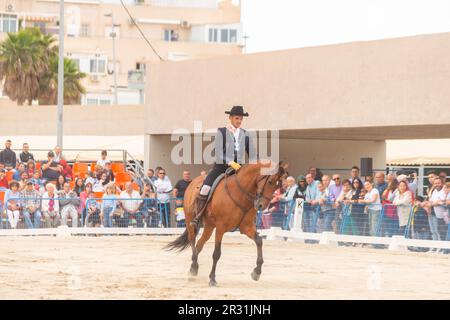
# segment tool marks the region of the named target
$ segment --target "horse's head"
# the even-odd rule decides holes
[[[273,194],[277,188],[281,185],[281,179],[287,175],[287,171],[288,163],[280,162],[276,167],[274,171],[273,168],[271,174],[261,174],[258,176],[256,181],[257,189],[256,197],[254,206],[256,210],[260,211],[268,207],[272,199]],[[265,163],[263,164],[261,169],[267,168]],[[273,163],[269,163],[269,166],[273,165]]]

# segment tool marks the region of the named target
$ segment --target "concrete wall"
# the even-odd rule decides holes
[[[305,173],[310,166],[315,166],[320,168],[339,169],[348,169],[342,173],[349,175],[351,166],[355,165],[359,166],[361,157],[372,157],[374,161],[373,168],[385,168],[386,146],[384,141],[359,141],[315,140],[291,139],[280,139],[280,160],[284,160],[289,162],[289,173],[296,176],[301,173]],[[146,152],[145,159],[149,159],[147,167],[154,168],[159,165],[163,166],[170,174],[171,181],[175,183],[182,175],[183,170],[190,170],[193,176],[198,176],[201,170],[209,170],[212,166],[203,164],[188,164],[174,165],[171,159],[171,153],[172,149],[178,142],[172,142],[170,135],[146,135],[145,143]],[[194,148],[194,145],[192,145],[191,152]],[[204,143],[204,147],[209,143]],[[191,160],[194,161],[193,155]]]
[[[441,138],[450,137],[450,91],[448,87],[450,72],[450,33],[423,36],[315,47],[273,52],[153,65],[149,73],[146,134],[166,134],[177,128],[192,128],[194,120],[202,120],[204,128],[215,128],[227,122],[224,111],[237,104],[244,105],[251,116],[245,120],[245,128],[291,130],[296,138],[302,138],[302,131],[311,130],[307,138],[319,138],[325,129],[331,134],[337,129],[343,129],[333,134],[337,140],[349,128],[358,128],[352,133],[355,138],[371,129],[372,135],[364,138],[376,140],[407,138],[411,137],[436,138],[436,129],[438,125]],[[162,115],[156,118],[149,116],[163,111]]]
[[[85,106],[71,105],[64,107],[64,135],[90,136],[124,136],[143,135],[144,129],[144,105],[127,105],[113,106],[109,105],[99,106]],[[45,136],[56,135],[57,129],[56,125],[57,115],[57,106],[15,106],[15,103],[8,100],[0,100],[0,136]]]

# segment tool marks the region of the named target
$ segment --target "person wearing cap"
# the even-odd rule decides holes
[[[296,193],[294,196],[295,199],[300,198],[305,199],[306,195],[306,191],[307,185],[306,179],[304,175],[299,175],[297,178],[297,186]]]
[[[21,205],[23,209],[22,213],[25,221],[25,224],[28,229],[39,228],[41,222],[40,201],[41,197],[38,191],[35,189],[32,180],[27,180],[25,189],[21,193]]]
[[[190,224],[197,231],[201,216],[205,212],[209,192],[216,178],[223,173],[230,167],[237,171],[245,161],[246,152],[250,161],[257,160],[256,149],[248,132],[241,127],[243,117],[248,117],[249,115],[242,106],[233,106],[231,110],[225,112],[229,117],[229,124],[225,127],[218,128],[215,137],[215,148],[216,160],[212,169],[206,177],[199,193],[195,201],[195,206],[197,214]]]
[[[47,155],[47,161],[43,161],[42,164],[42,170],[43,174],[42,176],[43,180],[47,181],[52,180],[57,180],[59,175],[62,170],[62,166],[60,166],[55,160],[54,162],[55,155],[53,151],[49,151]]]

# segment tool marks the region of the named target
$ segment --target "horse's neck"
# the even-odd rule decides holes
[[[255,182],[256,178],[259,174],[260,166],[258,165],[248,165],[240,169],[243,171],[239,171],[236,175],[236,179],[239,180],[239,184],[247,191],[251,193],[252,191],[256,192],[256,186]]]

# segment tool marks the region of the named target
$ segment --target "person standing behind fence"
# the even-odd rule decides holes
[[[330,178],[327,174],[322,177],[322,182],[319,182],[317,186],[318,187],[318,191],[316,199],[317,202],[320,206],[320,218],[324,223],[320,223],[319,232],[324,231],[332,231],[332,223],[335,217],[335,211],[332,206],[331,202],[330,193],[328,187],[330,182]]]
[[[437,229],[439,238],[436,240],[445,240],[447,235],[448,228],[445,222],[444,217],[448,214],[448,210],[446,206],[446,195],[443,183],[441,179],[437,178],[434,181],[434,189],[431,196],[430,200],[433,212],[435,216],[436,220]]]
[[[385,174],[382,172],[376,172],[375,175],[375,187],[378,191],[380,195],[383,195],[384,192],[388,186],[387,182],[385,180]]]
[[[405,232],[405,230],[409,220],[411,212],[413,200],[413,193],[409,190],[408,185],[406,181],[400,181],[397,189],[394,193],[394,198],[392,204],[396,206],[397,214],[399,222],[399,232],[402,236]]]
[[[179,180],[176,184],[173,189],[173,198],[177,198],[176,203],[176,210],[175,212],[177,216],[177,227],[184,227],[185,225],[185,218],[184,214],[183,205],[184,195],[185,191],[191,182],[190,173],[189,171],[185,170],[183,173],[183,179]]]
[[[297,191],[297,186],[295,182],[295,178],[291,176],[290,176],[286,178],[287,184],[287,188],[285,192],[281,197],[280,199],[285,202],[285,210],[284,214],[286,217],[285,223],[283,224],[283,228],[284,230],[288,230],[290,226],[290,220],[293,214],[293,213],[295,206],[294,197]]]
[[[392,203],[392,201],[394,198],[394,194],[397,188],[398,184],[396,179],[391,179],[388,183],[387,187],[381,196],[382,202],[383,207],[384,205],[384,210],[381,229],[381,235],[387,237],[398,234],[399,226],[396,208]]]
[[[0,163],[3,163],[5,167],[4,169],[7,171],[14,171],[16,166],[17,161],[15,152],[11,150],[11,146],[12,144],[11,140],[6,140],[5,145],[5,149],[0,152]]]
[[[10,189],[6,191],[4,199],[8,220],[12,229],[16,229],[19,220],[20,214],[20,200],[19,183],[16,181],[12,181],[10,184]]]
[[[31,229],[40,227],[41,220],[40,203],[40,199],[41,197],[38,191],[35,189],[32,181],[28,180],[26,187],[21,193],[21,206],[23,210],[22,212],[27,228]],[[31,222],[33,217],[34,222],[35,223]]]
[[[366,204],[367,206],[369,222],[370,236],[376,236],[378,223],[380,215],[382,208],[380,196],[377,189],[373,187],[373,183],[366,181],[364,185],[366,192],[365,196],[363,200],[359,200],[358,203]]]
[[[43,194],[42,207],[42,215],[45,220],[46,228],[53,228],[58,226],[60,218],[59,209],[59,202],[56,195],[55,191],[56,187],[53,183],[49,183],[45,186],[47,191]]]
[[[117,206],[116,198],[115,193],[116,189],[114,184],[113,183],[109,183],[106,187],[105,193],[103,195],[103,200],[101,204],[101,212],[100,216],[102,221],[102,225],[105,227],[112,227],[112,214],[116,208]]]
[[[69,216],[72,221],[72,228],[76,228],[78,224],[78,209],[80,205],[80,200],[75,192],[70,190],[70,184],[66,182],[63,186],[63,190],[59,191],[58,197],[60,198],[59,202],[61,215],[62,225],[67,225],[67,220]]]
[[[125,190],[121,192],[120,197],[120,204],[124,211],[124,216],[119,223],[121,227],[128,227],[130,217],[135,217],[137,225],[137,227],[143,227],[142,215],[139,210],[142,202],[139,192],[133,189],[131,181],[125,184]]]
[[[34,161],[34,156],[29,151],[29,147],[28,143],[24,143],[23,146],[22,152],[19,154],[19,158],[21,162],[28,163],[30,159],[31,160]]]
[[[352,182],[356,179],[360,180],[362,183],[362,179],[358,176],[360,175],[360,170],[358,166],[353,166],[351,169],[351,175],[350,179],[349,179],[352,184],[354,183]]]
[[[316,209],[314,206],[318,191],[317,189],[318,181],[314,180],[311,174],[306,174],[306,181],[308,185],[306,189],[305,203],[304,208],[304,220],[305,224],[306,232],[316,232],[315,220],[315,214]]]
[[[170,194],[172,191],[172,185],[169,178],[166,175],[165,170],[161,168],[158,172],[158,178],[154,184],[156,188],[157,198],[159,202],[159,209],[162,214],[163,219],[162,224],[163,222],[164,227],[169,227],[170,221],[166,221],[166,217],[168,220],[170,217]]]
[[[145,181],[143,190],[141,196],[143,200],[143,204],[141,209],[145,219],[147,227],[157,227],[158,225],[159,217],[158,213],[157,204],[156,193],[154,192],[153,185],[150,181]]]

